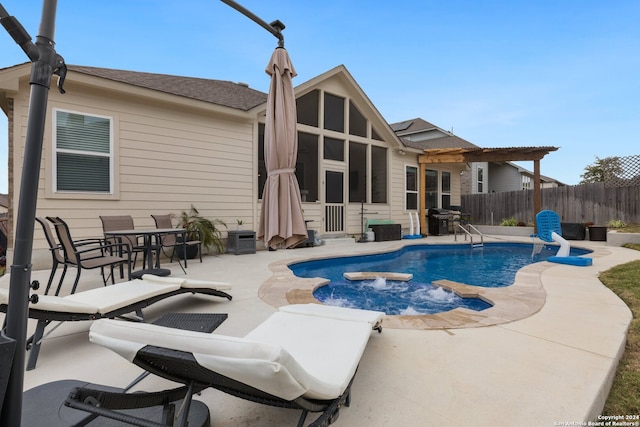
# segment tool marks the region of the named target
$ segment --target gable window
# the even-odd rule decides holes
[[[112,135],[112,118],[55,110],[54,119],[55,136],[54,141],[54,156],[55,191],[66,192],[80,192],[103,193],[108,194],[112,192],[112,166],[113,158]]]
[[[349,142],[349,202],[366,202],[367,186],[367,173],[366,169],[367,161],[367,145],[359,143]]]
[[[314,202],[318,200],[319,188],[319,156],[318,143],[319,145],[318,135],[311,134],[303,132],[298,132],[298,154],[295,173],[298,181],[303,201],[310,202]]]
[[[364,117],[353,103],[352,101],[349,101],[349,134],[357,136],[366,137],[367,135],[367,121],[365,117]]]
[[[371,203],[387,203],[387,149],[383,147],[371,146]]]
[[[327,93],[324,93],[324,129],[331,130],[338,132],[344,132],[344,98]]]
[[[324,137],[324,159],[329,160],[344,161],[344,141],[342,140],[329,137]]]
[[[295,175],[299,185],[302,201],[307,202],[314,202],[318,200],[318,136],[303,132],[298,132],[298,153],[295,171]],[[258,199],[262,199],[265,184],[267,175],[264,151],[264,132],[265,124],[259,124],[258,143]]]
[[[319,98],[319,90],[314,90],[296,99],[297,121],[298,123],[316,127],[318,127]]]
[[[405,171],[405,210],[418,210],[418,168],[414,166],[406,166]]]
[[[372,132],[371,138],[375,140],[384,141],[382,137],[378,134],[376,130],[372,127]]]

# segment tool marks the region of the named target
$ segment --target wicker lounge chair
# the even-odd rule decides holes
[[[299,306],[291,310],[282,310],[275,313],[243,338],[173,329],[150,324],[130,323],[107,319],[95,321],[90,330],[90,340],[111,349],[142,368],[156,375],[186,385],[190,390],[185,396],[188,408],[192,393],[211,387],[235,396],[268,405],[301,410],[298,426],[303,426],[309,412],[322,413],[309,426],[326,426],[337,418],[341,405],[349,406],[351,386],[361,357],[369,339],[372,327],[380,324],[385,313],[347,309],[323,311],[323,306],[313,307]],[[102,410],[101,393],[86,386],[67,398],[67,404],[72,407],[95,412]]]
[[[29,317],[38,321],[34,335],[27,341],[30,349],[27,371],[35,368],[45,329],[51,322],[80,321],[88,321],[104,318],[112,318],[135,312],[143,320],[142,309],[161,300],[184,293],[202,294],[225,298],[231,301],[232,296],[225,291],[230,289],[230,285],[226,283],[174,278],[166,278],[145,275],[143,280],[134,280],[104,287],[89,290],[62,297],[47,295],[39,295],[37,300],[29,302]],[[9,294],[8,289],[0,289],[0,312],[6,312]]]

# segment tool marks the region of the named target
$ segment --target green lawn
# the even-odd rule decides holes
[[[625,351],[618,367],[612,388],[603,411],[603,415],[635,415],[640,414],[640,261],[636,261],[617,266],[601,274],[599,279],[623,300],[631,310],[633,314],[633,319],[629,329]],[[640,245],[624,245],[630,249],[640,250]]]

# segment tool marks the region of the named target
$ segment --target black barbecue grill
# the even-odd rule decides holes
[[[448,209],[430,208],[427,213],[428,221],[428,231],[430,235],[434,235],[438,236],[443,235],[449,235],[448,227],[449,220],[453,217]]]

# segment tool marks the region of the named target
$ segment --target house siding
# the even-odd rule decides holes
[[[67,81],[65,96],[51,90],[49,100],[40,174],[37,216],[60,216],[68,222],[74,238],[94,237],[102,231],[100,215],[131,215],[137,227],[155,227],[151,214],[179,213],[193,204],[203,216],[222,219],[232,229],[237,219],[243,219],[246,228],[257,227],[254,142],[257,133],[255,119],[242,119],[216,114],[194,107],[188,108],[167,103],[151,103],[116,92],[97,89]],[[54,193],[53,185],[53,116],[55,109],[105,116],[113,118],[114,168],[114,192],[110,195]],[[28,88],[23,88],[15,102],[20,113],[16,122],[15,141],[25,141]],[[39,260],[48,259],[46,239],[38,226],[34,235],[34,266]],[[25,146],[22,142],[14,155],[14,170],[20,170]],[[17,184],[14,196],[20,192]]]
[[[507,164],[490,163],[489,168],[489,176],[491,176],[491,181],[488,187],[490,192],[501,192],[522,190],[522,180],[521,175],[517,169]]]

